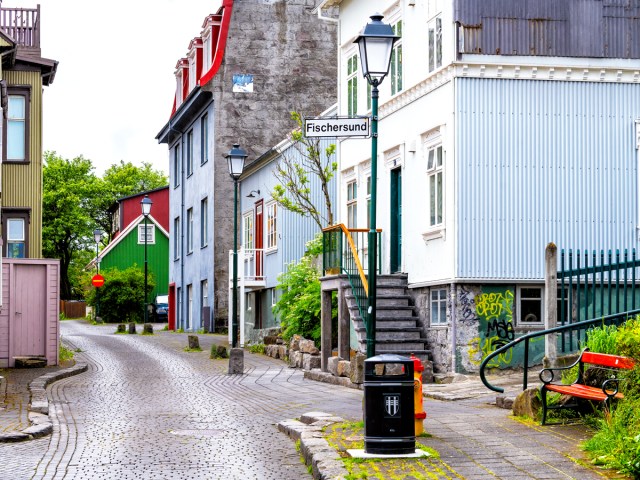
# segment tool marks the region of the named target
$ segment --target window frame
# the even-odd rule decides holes
[[[517,287],[516,291],[517,317],[517,325],[525,327],[540,327],[544,328],[545,323],[544,314],[544,287],[533,285],[522,285]],[[523,317],[524,310],[523,306],[523,302],[539,301],[539,310],[540,314],[538,321],[525,320]],[[539,293],[539,297],[523,296],[523,290],[537,290]]]
[[[200,124],[201,142],[201,165],[203,165],[209,161],[209,148],[208,150],[209,136],[208,113],[205,113],[201,118]]]
[[[427,177],[428,199],[429,210],[428,223],[429,229],[436,229],[444,227],[446,217],[444,205],[445,201],[445,153],[442,141],[430,144],[426,149],[425,155],[427,160]],[[433,164],[431,164],[431,153],[433,153]],[[434,188],[436,189],[436,194],[431,194]],[[440,181],[438,186],[438,177]],[[440,155],[438,158],[438,151]]]
[[[427,47],[428,63],[428,70],[430,74],[442,68],[443,45],[442,38],[442,14],[440,12],[427,22],[427,33],[428,43]]]
[[[187,166],[186,164],[187,169],[186,174],[189,178],[193,173],[193,167],[194,139],[193,128],[187,132],[187,150],[186,157]]]
[[[147,240],[146,245],[155,244],[155,224],[148,221],[146,226],[144,220],[138,224],[138,245],[145,245],[145,225],[146,227],[146,234]]]
[[[347,71],[346,79],[347,83],[346,88],[347,110],[347,115],[354,116],[358,114],[358,94],[359,60],[359,56],[357,52],[351,51],[347,54],[346,63],[346,73]]]
[[[2,256],[6,258],[30,258],[29,254],[30,248],[30,233],[29,235],[31,209],[7,208],[3,208],[1,212],[2,216],[2,239],[3,243],[2,248]],[[9,245],[11,243],[19,243],[17,242],[9,242],[8,235],[9,231],[8,224],[10,220],[22,220],[24,228],[23,230],[24,240],[23,239],[24,247],[24,256],[20,257],[9,257],[7,256]]]
[[[242,222],[242,246],[246,252],[248,250],[253,250],[255,247],[254,231],[255,219],[254,214],[254,210],[250,210],[243,215]]]
[[[208,246],[208,212],[208,197],[204,197],[206,198],[201,199],[200,212],[200,247],[204,248]]]
[[[7,117],[3,119],[2,146],[2,162],[10,164],[30,164],[30,152],[29,148],[30,144],[31,105],[31,86],[12,86],[7,88],[7,92],[8,98],[13,97],[24,97],[24,118],[19,119],[24,123],[24,159],[8,159],[8,140],[9,122],[13,120],[10,116],[9,106],[7,106]]]
[[[266,220],[265,224],[266,232],[266,245],[265,252],[271,252],[277,250],[278,246],[277,237],[278,233],[277,228],[277,204],[274,200],[265,205]]]
[[[402,38],[403,22],[401,18],[392,25],[393,33],[400,37],[393,45],[389,71],[390,81],[391,95],[395,95],[403,90],[403,79],[402,56]]]
[[[181,234],[181,227],[180,216],[174,217],[174,260],[179,260],[181,256],[181,240],[180,242]]]
[[[357,223],[358,215],[357,217],[358,199],[358,189],[357,180],[349,180],[346,185],[346,191],[347,223],[347,228],[358,228]]]
[[[187,219],[186,246],[187,250],[186,255],[193,253],[193,230],[194,222],[193,207],[187,209]]]
[[[180,142],[177,142],[173,150],[173,162],[174,180],[173,184],[174,188],[179,187],[181,182],[181,151]]]

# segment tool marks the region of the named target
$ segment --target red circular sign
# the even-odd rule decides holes
[[[96,287],[100,287],[104,285],[104,277],[99,274],[97,274],[92,277],[92,285]]]

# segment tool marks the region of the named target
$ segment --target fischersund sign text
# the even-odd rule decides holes
[[[360,117],[326,118],[319,117],[317,118],[305,118],[304,123],[304,137],[370,137],[370,121],[369,117]]]

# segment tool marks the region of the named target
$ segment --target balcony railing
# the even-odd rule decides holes
[[[16,41],[19,46],[40,49],[40,4],[35,9],[19,8],[0,8],[0,28],[14,40]]]

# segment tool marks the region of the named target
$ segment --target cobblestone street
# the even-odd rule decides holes
[[[75,359],[89,363],[89,372],[57,382],[50,387],[51,413],[54,423],[54,432],[50,437],[17,444],[0,444],[0,478],[15,480],[35,478],[40,479],[285,479],[311,478],[295,449],[295,443],[275,429],[276,422],[313,410],[338,411],[345,417],[360,418],[361,391],[304,380],[301,371],[287,368],[285,364],[261,355],[245,354],[245,376],[226,375],[227,360],[209,360],[209,346],[215,337],[200,335],[202,352],[184,352],[186,335],[158,331],[154,336],[130,335],[114,335],[115,325],[91,326],[77,321],[66,321],[61,324],[63,340],[74,349],[82,349]]]

